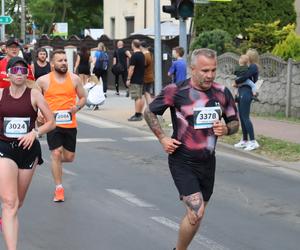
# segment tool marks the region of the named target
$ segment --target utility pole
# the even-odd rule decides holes
[[[21,38],[24,42],[25,44],[25,0],[21,0],[21,29],[20,40]]]
[[[5,39],[5,24],[2,24],[1,29],[1,39],[4,43]],[[5,0],[2,0],[1,9],[1,15],[4,16],[5,14]]]
[[[188,51],[187,48],[188,50],[187,43],[187,33],[186,24],[186,20],[180,17],[179,20],[180,25],[179,29],[180,27],[179,38],[179,46],[183,48],[184,48],[185,54],[184,52],[184,56],[183,56],[186,61],[187,57],[187,53]]]
[[[162,70],[161,51],[161,30],[160,11],[160,0],[155,0],[154,17],[155,15],[155,47],[154,45],[155,54],[155,95],[158,95],[160,92],[162,88]]]

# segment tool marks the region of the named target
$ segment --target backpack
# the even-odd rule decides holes
[[[96,61],[95,65],[94,70],[99,71],[99,70],[102,71],[106,71],[108,68],[109,61],[108,54],[106,52],[102,51],[97,51],[96,54]]]

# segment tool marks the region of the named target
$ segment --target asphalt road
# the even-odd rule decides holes
[[[50,170],[50,158],[45,141],[42,140],[45,163],[36,172],[24,206],[20,212],[20,250],[139,250],[169,250],[175,246],[178,227],[184,208],[178,199],[177,191],[170,176],[167,164],[167,156],[162,152],[162,148],[151,134],[117,124],[87,118],[79,127],[76,162],[64,166],[64,183],[67,200],[63,203],[52,203],[54,186]],[[200,231],[195,238],[189,250],[299,250],[300,220],[300,174],[257,159],[245,158],[232,151],[222,150],[217,151],[217,169],[215,190],[209,205]],[[1,236],[0,249],[4,249]]]

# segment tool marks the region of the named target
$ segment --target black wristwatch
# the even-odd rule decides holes
[[[82,107],[80,105],[76,105],[77,110],[79,111]]]

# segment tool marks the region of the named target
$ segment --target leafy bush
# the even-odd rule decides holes
[[[270,23],[276,20],[281,20],[280,26],[282,27],[287,24],[296,22],[296,17],[297,17],[294,5],[295,0],[233,0],[230,2],[210,2],[210,4],[196,4],[194,22],[195,33],[198,34],[205,31],[209,31],[215,29],[221,29],[227,31],[233,36],[240,34],[246,36],[245,28],[252,26],[255,23]]]
[[[291,31],[284,41],[278,43],[275,47],[272,52],[273,54],[280,57],[285,60],[287,60],[290,58],[291,58],[297,61],[300,61],[300,36],[299,36],[294,32],[296,31]]]
[[[285,26],[282,28],[279,26],[280,22],[278,19],[277,21],[270,23],[255,23],[250,27],[245,29],[248,33],[248,39],[249,37],[248,45],[250,48],[254,48],[258,50],[260,54],[261,53],[271,52],[277,43],[278,43],[286,39],[286,38],[291,31],[295,29],[295,25],[293,24],[289,24]]]
[[[203,32],[194,40],[191,46],[191,50],[193,50],[199,48],[208,48],[212,49],[216,51],[218,55],[222,54],[228,51],[232,51],[233,46],[232,41],[232,39],[229,33],[223,30],[217,29],[215,29],[215,30]]]

